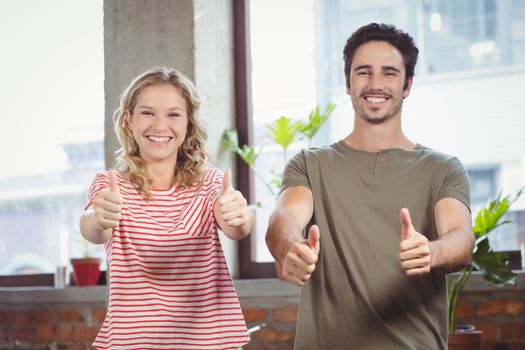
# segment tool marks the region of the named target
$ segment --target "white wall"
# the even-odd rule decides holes
[[[507,191],[512,191],[525,184],[525,99],[521,93],[525,79],[525,65],[474,72],[422,77],[415,77],[414,83],[410,96],[404,101],[403,112],[403,127],[409,138],[413,141],[446,153],[458,156],[466,166],[477,166],[501,164],[500,182],[497,186]],[[344,137],[350,132],[353,124],[353,111],[351,103],[347,96],[342,95],[338,98],[341,103],[335,112],[330,124],[331,140],[335,141]],[[513,208],[525,207],[525,203],[520,203]]]

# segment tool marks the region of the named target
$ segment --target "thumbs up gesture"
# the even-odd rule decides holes
[[[308,233],[308,239],[291,243],[282,261],[280,276],[289,282],[297,286],[302,287],[311,277],[311,275],[315,269],[320,249],[320,235],[318,225],[312,225]]]
[[[429,240],[423,235],[415,230],[412,224],[411,218],[408,209],[402,208],[400,213],[401,231],[400,255],[401,266],[407,276],[420,276],[429,273],[431,269],[431,248]]]
[[[119,190],[117,174],[115,170],[109,170],[108,174],[109,182],[109,188],[99,192],[93,202],[94,218],[95,224],[100,230],[104,230],[116,227],[119,223],[121,216],[122,204],[123,198]]]
[[[244,236],[245,235],[250,232],[253,224],[253,214],[251,210],[248,206],[246,200],[240,191],[236,191],[231,184],[231,170],[229,169],[224,172],[223,183],[220,196],[217,202],[218,204],[219,224],[221,227],[222,231],[228,235],[229,231],[228,228],[240,228]],[[222,220],[228,227],[224,227],[220,225]]]

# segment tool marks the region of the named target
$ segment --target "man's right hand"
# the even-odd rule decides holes
[[[307,240],[291,243],[290,244],[287,252],[282,260],[282,265],[281,272],[282,278],[295,285],[301,287],[310,279],[311,275],[315,269],[315,264],[317,263],[320,246],[320,235],[318,225],[312,225],[309,231]]]
[[[98,193],[93,202],[93,209],[94,213],[93,216],[96,227],[97,227],[103,231],[115,227],[120,223],[123,197],[119,190],[118,181],[116,173],[113,169],[108,172],[109,184],[109,188]]]

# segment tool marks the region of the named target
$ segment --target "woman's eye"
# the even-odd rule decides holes
[[[172,114],[168,114],[168,117],[173,118],[178,117],[181,115],[177,113],[170,113]]]
[[[141,115],[148,116],[153,116],[153,112],[149,111],[141,111]]]

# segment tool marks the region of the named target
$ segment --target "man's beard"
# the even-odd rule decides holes
[[[403,99],[400,99],[393,105],[387,110],[383,116],[379,118],[375,118],[371,117],[369,113],[366,112],[365,107],[361,105],[352,97],[352,102],[354,110],[357,112],[358,116],[367,122],[371,124],[378,125],[385,123],[391,119],[401,110],[402,106]]]

